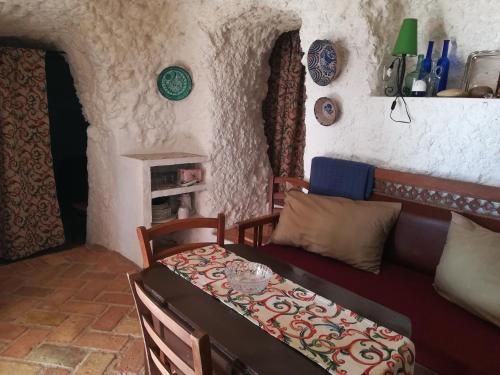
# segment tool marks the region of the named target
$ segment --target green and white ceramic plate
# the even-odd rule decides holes
[[[192,89],[192,79],[188,72],[183,68],[176,66],[171,66],[164,69],[159,75],[157,81],[157,85],[161,95],[168,99],[177,101],[186,98],[190,93]]]

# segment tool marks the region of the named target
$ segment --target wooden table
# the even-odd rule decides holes
[[[267,374],[326,374],[325,370],[302,354],[268,334],[239,314],[160,264],[156,264],[142,272],[143,284],[159,302],[173,311],[194,328],[198,328],[208,333],[218,360],[213,361],[223,363],[213,366],[228,373]],[[272,257],[245,245],[225,245],[227,249],[248,260],[265,264],[277,273],[324,297],[329,299],[373,321],[408,337],[411,337],[411,323],[407,317],[294,266]]]

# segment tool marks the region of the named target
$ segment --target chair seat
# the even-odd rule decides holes
[[[383,262],[379,275],[359,270],[337,261],[293,247],[270,244],[259,248],[259,250],[288,262],[305,270],[410,317],[412,324],[412,339],[416,347],[416,359],[418,363],[441,374],[500,374],[500,328],[480,319],[440,296],[433,288],[433,277],[393,263]]]

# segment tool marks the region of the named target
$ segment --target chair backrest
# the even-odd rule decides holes
[[[217,230],[217,244],[223,247],[225,232],[225,214],[219,213],[217,218],[192,218],[175,220],[162,224],[156,225],[148,230],[142,226],[137,228],[137,233],[142,253],[144,269],[150,266],[157,260],[180,252],[213,244],[214,242],[195,243],[185,244],[170,247],[158,251],[152,247],[151,242],[159,239],[168,234],[180,231],[201,228],[212,228]]]
[[[281,211],[284,202],[285,194],[285,189],[287,184],[294,188],[306,189],[307,191],[309,188],[309,182],[302,179],[296,177],[292,177],[276,176],[271,175],[269,179],[268,192],[268,196],[269,214]]]
[[[170,374],[201,375],[212,374],[211,346],[208,335],[198,330],[191,329],[172,312],[159,306],[148,294],[143,287],[139,272],[128,276],[142,330],[148,373],[165,375]]]

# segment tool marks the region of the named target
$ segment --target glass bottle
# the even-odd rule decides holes
[[[422,75],[418,78],[422,78],[425,74],[427,74],[431,73],[432,65],[432,56],[434,41],[429,41],[428,44],[427,52],[425,58],[422,63],[421,74]]]
[[[449,66],[448,52],[449,44],[450,40],[444,40],[443,46],[442,53],[441,57],[438,59],[437,64],[440,68],[440,79],[438,85],[437,92],[441,91],[446,89],[448,76]]]
[[[405,82],[403,90],[403,92],[405,96],[410,96],[414,82],[419,78],[422,62],[424,58],[424,55],[418,55],[417,64],[415,70],[407,74],[405,78]]]
[[[426,81],[421,79],[418,79],[414,81],[412,88],[411,96],[416,97],[422,97],[426,96],[427,92],[427,85]]]
[[[432,62],[432,67],[431,71],[426,77],[427,95],[429,97],[436,96],[437,92],[439,92],[438,89],[439,84],[441,77],[441,68],[438,64],[436,60]]]

